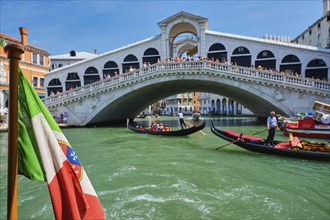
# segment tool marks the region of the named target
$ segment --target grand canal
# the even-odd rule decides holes
[[[250,152],[232,145],[227,146],[219,150],[214,149],[227,143],[212,134],[207,120],[207,126],[201,131],[186,137],[160,137],[133,133],[123,126],[112,127],[76,128],[63,130],[83,165],[98,195],[105,210],[107,219],[267,219],[330,219],[330,163],[267,155]],[[46,182],[31,181],[19,175],[19,199],[18,213],[19,219],[54,219]],[[218,128],[223,127],[247,134],[251,134],[265,129],[265,123],[258,121],[254,118],[243,117],[239,118],[221,117],[214,120]],[[7,133],[1,133],[0,173],[0,219],[6,219],[7,165]],[[163,118],[173,126],[178,126],[176,118]],[[278,131],[275,139],[282,140],[289,139]],[[257,135],[266,138],[267,132]],[[148,123],[152,120],[148,118],[143,122]]]

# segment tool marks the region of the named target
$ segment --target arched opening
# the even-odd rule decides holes
[[[227,115],[227,100],[228,99],[224,98],[222,100],[222,115]]]
[[[323,80],[328,80],[327,73],[328,72],[328,68],[323,60],[319,59],[315,59],[311,61],[307,64],[307,66],[305,72],[305,76],[308,77]]]
[[[110,77],[112,77],[118,75],[119,75],[119,69],[117,63],[113,61],[109,61],[104,65],[103,72],[103,79]]]
[[[241,46],[242,47],[237,47],[233,52],[232,56],[231,57],[231,61],[234,65],[236,63],[238,66],[249,67],[251,66],[251,55],[249,50],[245,47]]]
[[[221,103],[220,99],[217,99],[216,104],[216,115],[220,115],[221,113]]]
[[[214,115],[215,115],[216,109],[215,104],[215,100],[212,99],[211,102],[211,114]]]
[[[208,58],[215,61],[218,60],[220,62],[227,62],[228,58],[227,57],[227,53],[226,49],[223,44],[218,43],[214,43],[209,49],[209,51],[207,55]]]
[[[230,99],[229,98],[228,108],[229,110],[228,115],[234,115],[235,111],[234,106],[234,100]]]
[[[182,22],[177,24],[172,27],[169,33],[169,56],[172,57],[178,56],[178,45],[181,45],[182,41],[192,40],[196,42],[198,42],[198,33],[196,29],[192,24],[186,22]],[[198,50],[198,47],[196,43],[196,47],[187,52],[187,55],[192,54],[196,54]]]
[[[148,49],[144,52],[142,60],[143,62],[143,64],[153,64],[158,62],[159,59],[160,61],[160,56],[158,50],[154,48],[150,48]]]
[[[62,85],[59,79],[60,78],[54,78],[56,79],[52,79],[49,83],[47,87],[47,93],[48,97],[50,95],[54,95],[60,93],[64,92],[63,91]]]
[[[123,71],[124,73],[129,71],[130,67],[131,68],[139,69],[139,63],[137,57],[131,54],[130,54],[126,56],[122,64]]]
[[[284,72],[284,73],[293,75],[293,74],[297,75],[301,75],[301,65],[300,61],[298,57],[294,55],[286,55],[282,60],[280,67],[280,72]]]
[[[66,89],[64,90],[68,90],[76,88],[81,86],[81,82],[77,72],[70,72],[72,73],[68,73],[65,83],[65,87]]]
[[[261,51],[257,56],[255,63],[255,67],[259,67],[260,66],[268,70],[270,69],[275,70],[276,68],[276,60],[274,55],[271,51],[267,50],[263,50],[265,51]]]
[[[89,84],[100,80],[100,77],[98,71],[95,67],[88,67],[85,72],[84,77],[84,85],[88,85]]]

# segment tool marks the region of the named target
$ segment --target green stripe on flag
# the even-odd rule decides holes
[[[19,126],[18,131],[19,135],[18,140],[18,172],[26,177],[31,179],[45,181],[46,179],[42,168],[41,161],[36,141],[36,136],[32,127],[32,118],[41,113],[43,114],[52,130],[62,133],[59,127],[51,115],[38,96],[31,84],[19,68],[19,78],[18,82],[19,90],[19,107],[18,111],[19,117]]]

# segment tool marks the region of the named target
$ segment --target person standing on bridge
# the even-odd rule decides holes
[[[266,140],[265,145],[271,145],[275,144],[273,142],[275,134],[276,129],[278,129],[278,125],[275,112],[273,111],[271,111],[270,114],[267,119],[267,125],[268,135]]]
[[[183,131],[183,128],[184,130],[183,125],[186,129],[186,125],[184,121],[183,114],[181,110],[179,110],[178,114],[177,114],[179,118],[180,125]]]

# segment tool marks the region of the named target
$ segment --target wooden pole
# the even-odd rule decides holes
[[[17,200],[18,178],[18,143],[17,139],[18,135],[18,78],[19,60],[21,59],[21,55],[25,52],[17,45],[15,44],[9,44],[5,48],[8,52],[8,57],[10,60],[10,66],[9,71],[10,75],[9,82],[9,112],[8,135],[8,167],[7,206],[7,219],[17,219]]]

